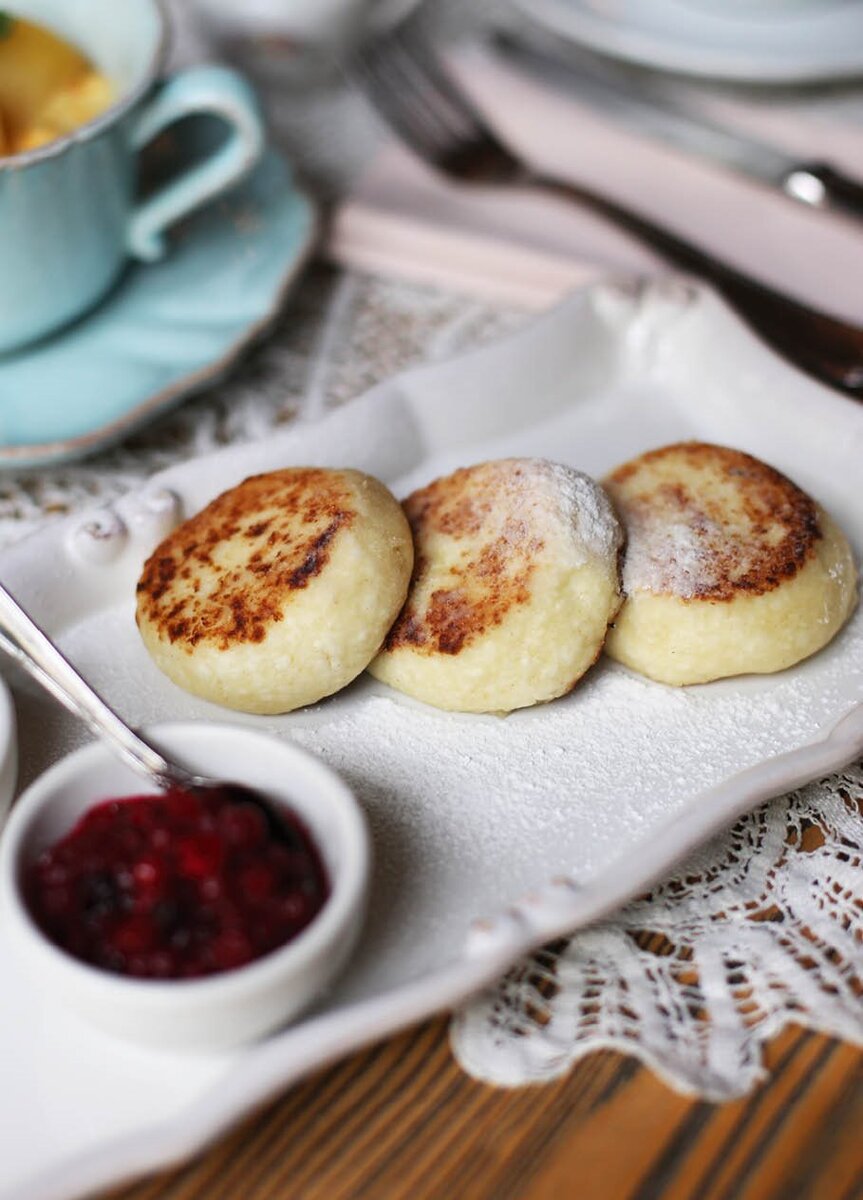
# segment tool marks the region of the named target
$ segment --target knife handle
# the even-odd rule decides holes
[[[782,178],[781,185],[786,194],[815,208],[843,210],[858,217],[863,216],[863,183],[843,174],[826,163],[811,162],[797,165]]]
[[[790,296],[785,295],[725,262],[664,226],[589,188],[553,177],[528,172],[521,181],[536,186],[548,193],[589,208],[633,234],[677,266],[706,280],[714,286],[762,339],[812,377],[863,402],[863,327],[811,308]]]

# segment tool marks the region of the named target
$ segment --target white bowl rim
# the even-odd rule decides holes
[[[345,859],[337,874],[327,865],[330,893],[321,911],[295,938],[246,965],[200,978],[155,980],[116,974],[77,959],[53,943],[36,924],[21,893],[19,874],[23,844],[34,820],[51,804],[59,784],[100,760],[111,762],[113,753],[101,742],[92,742],[65,755],[32,782],[14,805],[0,843],[0,894],[4,911],[39,954],[57,970],[68,971],[89,987],[102,987],[135,1002],[152,1004],[154,1008],[204,1004],[208,999],[239,999],[289,975],[299,974],[338,937],[362,902],[370,872],[371,845],[365,816],[348,785],[319,758],[288,740],[251,727],[207,720],[190,720],[147,725],[142,732],[155,737],[166,732],[208,736],[215,734],[265,741],[318,777],[314,786],[344,828],[341,844]],[[323,858],[327,859],[319,835],[303,814],[298,812]],[[140,795],[148,786],[142,779]],[[275,806],[285,802],[271,798]]]

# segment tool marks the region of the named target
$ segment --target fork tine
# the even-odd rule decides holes
[[[425,104],[422,96],[416,96],[415,83],[409,78],[405,85],[403,69],[395,66],[396,56],[387,39],[381,39],[381,43],[377,43],[358,57],[353,67],[375,108],[396,133],[424,157],[434,162],[448,151],[451,141],[451,131],[438,118],[436,110]]]
[[[456,85],[446,74],[441,64],[425,44],[411,38],[403,29],[392,34],[387,52],[392,68],[413,97],[430,109],[453,136],[470,137],[480,131],[481,123],[476,113],[472,111],[457,93]]]
[[[438,111],[462,136],[470,139],[493,136],[484,117],[426,40],[412,31],[408,24],[399,28],[392,36],[397,43],[400,54],[399,60],[405,72],[415,80],[429,103],[433,103]]]
[[[356,62],[357,71],[372,102],[389,125],[422,156],[438,167],[445,169],[454,162],[468,159],[480,149],[504,151],[472,104],[425,43],[402,28],[378,39],[365,49]]]

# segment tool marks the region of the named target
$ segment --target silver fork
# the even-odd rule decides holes
[[[382,118],[412,150],[438,171],[461,184],[530,187],[573,201],[594,211],[636,236],[675,265],[710,282],[769,345],[811,376],[858,399],[863,399],[863,329],[814,309],[771,288],[649,218],[584,186],[564,181],[535,170],[508,148],[444,67],[424,39],[407,24],[364,46],[353,64],[356,79]]]

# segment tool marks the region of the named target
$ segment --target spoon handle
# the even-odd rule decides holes
[[[166,787],[179,783],[188,783],[182,770],[169,762],[152,746],[129,728],[80,675],[54,644],[4,587],[0,584],[0,648],[8,653],[35,679],[71,712],[80,718],[96,736],[105,739],[125,763],[139,774]]]

